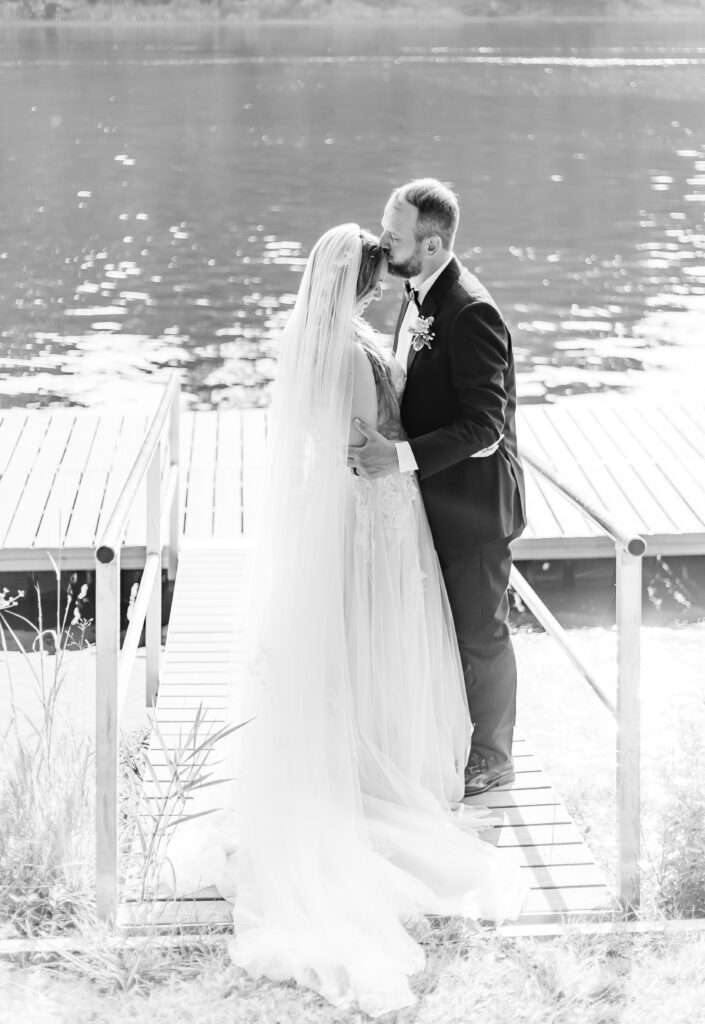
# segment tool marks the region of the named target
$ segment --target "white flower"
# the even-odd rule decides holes
[[[408,329],[411,334],[411,347],[417,352],[424,347],[431,349],[431,343],[435,337],[434,333],[431,329],[434,321],[434,317],[424,317],[418,316],[416,320],[409,325]]]

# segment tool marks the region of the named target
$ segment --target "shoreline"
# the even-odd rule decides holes
[[[70,17],[26,19],[6,18],[0,9],[0,25],[7,28],[23,28],[68,26],[89,28],[102,25],[117,27],[161,26],[176,27],[227,27],[346,26],[373,26],[395,22],[405,12],[378,13],[357,18],[317,17],[305,18],[258,18],[231,16],[219,18],[207,18],[194,11],[193,16],[187,15],[171,18],[162,16],[157,10],[154,17],[141,15],[135,18],[116,16],[90,18]],[[639,14],[604,17],[508,15],[494,18],[440,11],[433,17],[416,16],[415,23],[420,26],[458,23],[481,24],[513,23],[592,24],[692,24],[699,20],[705,24],[705,17],[698,19],[685,13],[678,15],[668,13],[661,16]]]
[[[296,25],[319,26],[358,26],[393,23],[412,18],[417,25],[463,23],[484,24],[513,23],[551,23],[560,24],[621,23],[638,24],[669,23],[694,23],[705,21],[705,11],[686,2],[670,8],[659,0],[637,3],[632,0],[617,0],[615,11],[587,14],[581,10],[558,13],[530,0],[519,4],[520,10],[507,10],[500,4],[477,0],[479,10],[457,9],[453,0],[430,13],[427,6],[416,0],[382,10],[365,0],[346,4],[335,2],[326,7],[325,0],[318,0],[317,5],[303,3],[304,11],[282,11],[283,4],[274,0],[263,5],[253,0],[235,5],[235,0],[213,0],[210,11],[201,0],[176,0],[171,4],[157,1],[138,3],[131,0],[116,4],[110,0],[16,0],[0,5],[0,24],[6,27],[54,27],[61,25],[92,27],[98,25],[125,26],[156,25],[181,26],[277,26]]]

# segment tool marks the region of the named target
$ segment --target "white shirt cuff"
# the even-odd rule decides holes
[[[497,451],[500,443],[504,439],[504,434],[501,434],[499,440],[492,445],[485,448],[477,452],[470,456],[471,458],[486,457],[493,454]]]
[[[409,442],[396,442],[395,445],[397,452],[400,473],[417,471],[418,467]]]

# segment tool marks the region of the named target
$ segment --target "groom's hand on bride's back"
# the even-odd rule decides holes
[[[349,446],[347,459],[349,468],[358,475],[369,478],[377,478],[386,476],[399,470],[399,464],[396,445],[391,441],[359,419],[353,419],[354,425],[366,440],[361,446]]]

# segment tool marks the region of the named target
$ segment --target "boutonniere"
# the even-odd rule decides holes
[[[434,316],[423,317],[418,315],[417,319],[407,327],[411,334],[411,347],[417,352],[426,346],[430,351],[432,342],[435,336],[432,327],[434,320]]]

